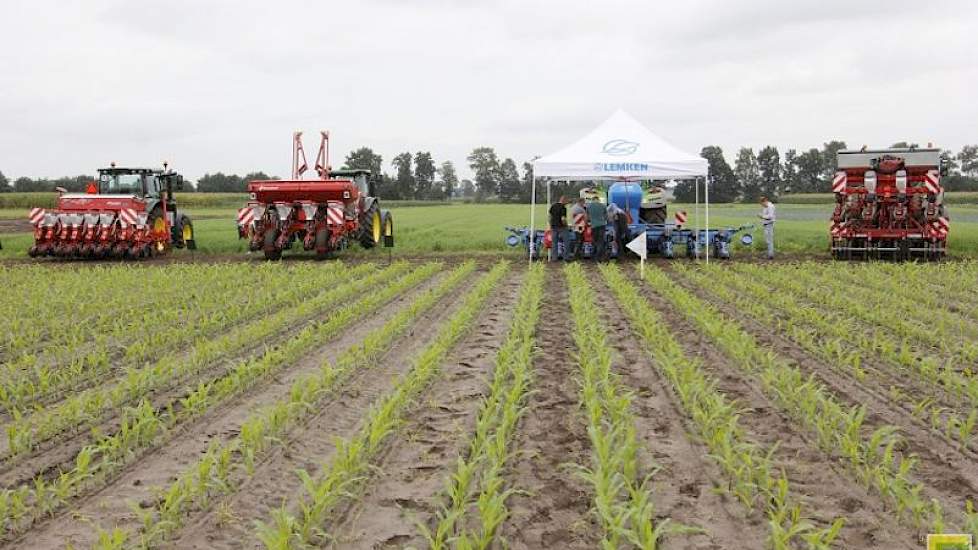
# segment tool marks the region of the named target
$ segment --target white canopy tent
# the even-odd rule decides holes
[[[655,134],[620,108],[594,130],[567,147],[552,154],[536,159],[532,164],[532,182],[530,228],[530,236],[534,235],[535,225],[536,183],[538,178],[545,178],[547,185],[547,199],[550,204],[550,184],[552,180],[580,181],[585,180],[609,180],[616,181],[639,180],[675,180],[694,179],[697,219],[696,228],[699,235],[699,182],[703,182],[705,205],[705,225],[709,228],[708,162],[701,157],[679,150]],[[530,237],[530,258],[532,262],[534,241]],[[709,245],[704,250],[709,261]]]

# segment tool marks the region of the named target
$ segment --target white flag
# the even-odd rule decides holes
[[[642,231],[640,234],[626,245],[627,248],[635,253],[645,260],[647,256],[647,243],[646,232]]]

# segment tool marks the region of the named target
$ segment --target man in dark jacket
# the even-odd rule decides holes
[[[587,205],[586,209],[589,223],[591,227],[593,246],[593,255],[592,259],[597,262],[605,261],[607,259],[606,252],[606,243],[607,207],[595,197]]]
[[[550,261],[554,261],[558,259],[565,261],[569,261],[571,255],[569,237],[569,230],[567,222],[567,213],[566,204],[569,202],[566,196],[561,196],[557,202],[550,206],[549,213],[549,224],[551,232],[551,238]],[[559,249],[562,243],[563,249]]]

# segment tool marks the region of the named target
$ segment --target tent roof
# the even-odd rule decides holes
[[[705,159],[679,150],[655,134],[620,108],[604,122],[584,137],[564,149],[533,161],[534,176],[570,180],[591,180],[628,178],[637,179],[677,179],[706,176],[708,164]]]

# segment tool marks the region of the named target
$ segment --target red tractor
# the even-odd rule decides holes
[[[946,253],[949,219],[943,203],[944,193],[940,179],[948,171],[938,148],[894,148],[894,149],[842,151],[837,154],[838,170],[833,179],[832,189],[836,198],[830,233],[832,257],[838,259],[886,258],[901,260],[916,258],[931,260],[941,259]]]
[[[309,180],[300,179],[308,167],[301,139],[301,132],[295,132],[293,140],[292,176],[291,180],[261,180],[248,182],[249,201],[245,207],[239,210],[237,219],[239,238],[249,239],[249,250],[254,251],[262,250],[267,260],[279,260],[283,251],[297,245],[308,251],[314,251],[317,259],[323,259],[355,242],[368,249],[384,242],[385,246],[393,245],[393,222],[389,211],[381,210],[369,170],[332,170],[328,163],[329,134],[321,131],[321,141],[315,167],[319,179]]]
[[[137,259],[165,254],[173,247],[195,249],[194,230],[190,218],[178,210],[173,195],[173,189],[183,190],[183,177],[167,168],[166,162],[162,171],[145,168],[119,168],[113,162],[110,168],[100,169],[98,181],[90,183],[86,193],[69,193],[59,188],[57,209],[33,208],[28,215],[34,227],[35,244],[28,250],[31,257],[52,256],[62,258],[94,259],[113,258]]]

